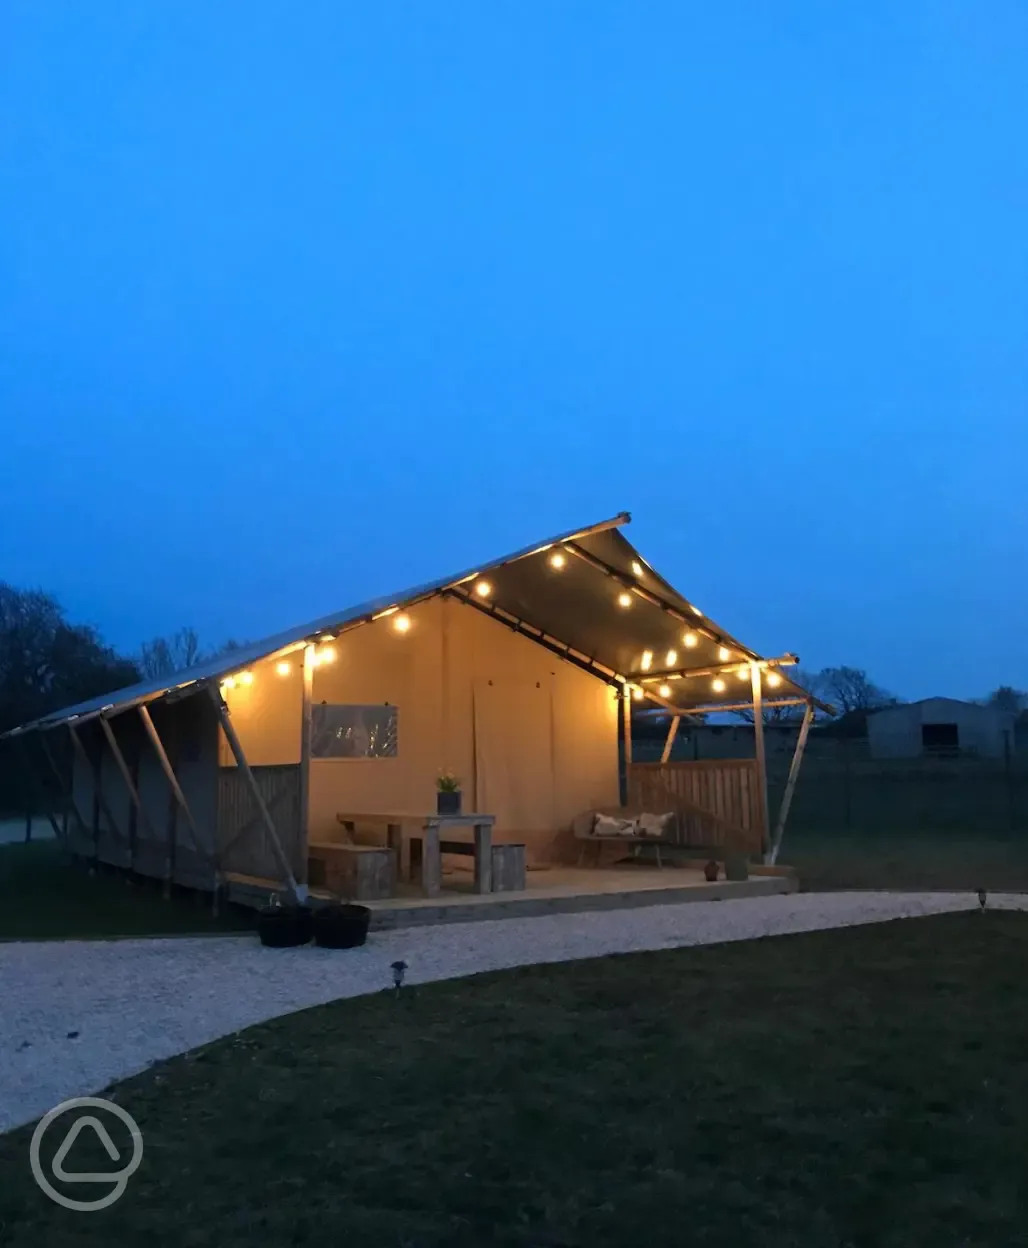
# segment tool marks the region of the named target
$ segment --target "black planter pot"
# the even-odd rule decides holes
[[[442,815],[459,815],[461,812],[462,794],[460,790],[454,791],[441,791],[437,792],[437,814]]]
[[[369,907],[353,904],[319,906],[313,913],[313,932],[315,943],[322,948],[342,949],[358,947],[364,944],[367,937],[371,915]]]
[[[311,941],[313,932],[311,911],[306,906],[267,906],[259,912],[257,927],[260,943],[267,947],[281,948],[303,946]]]

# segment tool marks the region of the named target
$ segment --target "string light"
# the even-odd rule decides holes
[[[235,677],[230,676],[221,681],[221,689],[224,691],[233,689],[236,684]]]
[[[676,664],[678,656],[677,651],[673,649],[668,649],[666,656],[666,666],[670,668]]]
[[[703,612],[697,607],[694,604],[691,608],[692,612],[698,617],[703,618]]]
[[[244,671],[239,677],[241,684],[248,686],[253,684],[254,680],[254,674],[250,671]]]
[[[723,662],[727,662],[731,656],[731,652],[727,647],[721,646],[718,651],[718,657]]]
[[[336,655],[334,647],[325,645],[319,653],[317,657],[319,663],[331,663],[335,661]]]
[[[392,621],[394,629],[401,634],[409,631],[411,624],[410,618],[406,613],[402,613],[395,616]]]
[[[648,671],[652,665],[653,655],[652,651],[647,650],[643,652],[641,660],[641,667],[643,671]]]
[[[330,642],[335,639],[334,634],[330,632],[326,632],[321,634],[318,639],[323,642]]]
[[[750,679],[751,674],[748,666],[738,669],[737,674],[740,680],[746,681]]]
[[[672,690],[668,684],[662,684],[658,690],[660,696],[665,699],[669,698]]]
[[[712,681],[712,688],[714,692],[719,693],[724,692],[726,686],[724,680],[719,678],[717,678]]]
[[[636,560],[631,561],[631,569],[634,576],[641,579],[644,571],[642,565]]]
[[[617,601],[619,606],[626,609],[632,605],[632,597],[628,592],[623,592],[619,594]]]
[[[641,701],[644,695],[641,687],[637,686],[632,686],[632,696],[635,701]]]
[[[561,551],[556,551],[549,556],[549,565],[556,570],[560,570],[564,568],[566,564],[566,557]]]
[[[486,580],[480,580],[475,585],[475,592],[478,597],[482,598],[486,598],[490,596],[492,592],[492,586],[490,582]]]
[[[692,632],[686,632],[683,637],[684,645],[688,648],[695,648],[698,643],[698,635]]]
[[[782,682],[782,678],[777,672],[769,672],[767,676],[767,682],[770,687],[778,687]]]
[[[287,661],[283,660],[276,664],[276,671],[278,675],[285,676],[289,674],[291,670],[291,664]]]

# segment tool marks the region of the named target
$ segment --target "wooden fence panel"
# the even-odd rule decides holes
[[[280,880],[282,873],[267,828],[259,813],[253,794],[244,774],[236,767],[222,767],[219,773],[218,800],[218,838],[222,870],[268,879]],[[296,878],[305,879],[306,834],[301,827],[300,789],[300,766],[296,764],[253,766],[251,771],[276,829],[286,856]]]
[[[763,811],[755,759],[719,759],[712,760],[659,763],[632,763],[629,769],[629,805],[658,812],[670,808],[678,813],[678,842],[684,846],[720,847],[755,854],[763,849],[766,831],[763,826]]]

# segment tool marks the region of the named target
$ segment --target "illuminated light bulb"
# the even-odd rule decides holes
[[[334,636],[331,632],[327,632],[319,635],[319,640],[323,642],[329,642],[334,640]]]
[[[230,676],[224,679],[221,683],[221,688],[223,691],[233,689],[236,683],[235,678]]]
[[[628,592],[623,592],[619,594],[617,601],[619,606],[628,609],[632,604],[632,597]]]
[[[479,580],[475,586],[475,592],[478,597],[482,598],[486,598],[490,596],[492,592],[492,586],[490,582],[486,580]]]
[[[276,664],[276,671],[278,675],[285,676],[289,674],[291,670],[291,664],[287,661],[283,660]]]
[[[731,656],[731,652],[727,647],[721,646],[718,651],[718,657],[723,662],[727,662]]]
[[[253,684],[254,680],[254,674],[250,671],[245,671],[240,675],[239,679],[242,684],[248,686]]]
[[[636,560],[631,561],[631,569],[634,575],[638,578],[643,577],[643,566]]]
[[[751,675],[749,667],[739,668],[737,674],[739,679],[745,681],[749,680]]]
[[[676,664],[678,656],[677,655],[677,650],[671,649],[667,651],[666,658],[666,666],[670,668]]]
[[[635,701],[641,701],[644,695],[642,688],[638,686],[632,686],[632,696]]]
[[[658,690],[659,695],[663,698],[667,699],[671,693],[671,687],[667,684],[662,684]]]
[[[411,624],[410,618],[407,614],[403,613],[393,617],[393,626],[396,631],[400,633],[405,633],[410,630]]]
[[[703,612],[695,605],[691,607],[692,612],[698,617],[703,618]]]
[[[712,688],[716,693],[723,693],[726,687],[723,679],[717,678],[712,681]]]
[[[548,561],[551,567],[556,570],[560,570],[564,568],[566,564],[566,557],[562,552],[558,551],[550,555]]]
[[[688,648],[695,648],[698,643],[698,635],[692,632],[686,632],[683,638],[684,645]]]
[[[318,661],[322,663],[330,663],[334,661],[336,656],[335,649],[331,646],[326,646],[319,652]]]
[[[769,672],[766,678],[767,680],[767,684],[771,687],[778,687],[782,682],[782,678],[777,672]]]
[[[652,665],[653,655],[652,651],[647,650],[643,652],[641,660],[641,667],[643,671],[648,671]]]

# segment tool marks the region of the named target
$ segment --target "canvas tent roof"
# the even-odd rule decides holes
[[[335,612],[225,654],[171,676],[148,681],[60,710],[11,731],[6,736],[87,720],[165,698],[186,696],[217,682],[259,660],[294,649],[329,632],[335,634],[439,594],[450,594],[604,679],[632,683],[648,703],[686,710],[749,702],[748,662],[760,661],[775,667],[775,688],[766,690],[768,701],[811,697],[777,668],[779,660],[765,658],[720,628],[651,568],[619,530],[631,520],[626,512],[612,519],[564,533],[460,573]],[[478,591],[487,575],[490,593],[483,597]],[[563,555],[562,567],[554,567],[554,552]]]

